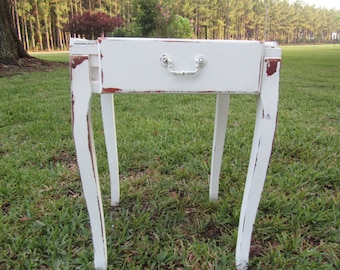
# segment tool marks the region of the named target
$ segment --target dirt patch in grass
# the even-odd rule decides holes
[[[7,202],[5,202],[0,206],[2,207],[0,207],[2,211],[4,214],[8,214],[11,206],[11,203]]]
[[[225,232],[223,231],[223,227],[218,224],[217,224],[213,222],[209,222],[209,224],[200,232],[199,236],[204,239],[216,239],[222,236]]]
[[[42,71],[47,72],[55,70],[57,68],[64,67],[68,67],[68,63],[46,61],[33,57],[29,58],[23,58],[19,59],[18,64],[19,65],[7,65],[0,63],[0,77],[5,77],[10,76],[39,71],[42,72]]]
[[[70,153],[66,151],[61,151],[61,152],[51,158],[52,163],[55,165],[58,163],[64,166],[69,168],[70,171],[74,173],[78,171],[78,169],[76,157],[74,153]]]

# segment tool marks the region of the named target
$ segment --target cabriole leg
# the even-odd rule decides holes
[[[107,256],[105,230],[102,202],[97,169],[95,150],[93,138],[91,115],[91,89],[89,80],[83,79],[88,77],[89,71],[88,60],[88,56],[79,56],[83,58],[80,63],[72,68],[72,80],[71,84],[72,94],[73,132],[78,165],[85,198],[89,215],[94,249],[94,263],[96,269],[107,269]]]
[[[236,250],[236,263],[237,269],[247,269],[252,232],[263,188],[270,159],[276,126],[278,103],[278,98],[279,68],[275,74],[269,76],[264,70],[261,93],[257,98],[257,107],[255,127],[251,153],[245,187],[243,197],[239,222],[237,243]]]

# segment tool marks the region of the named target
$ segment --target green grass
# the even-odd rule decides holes
[[[65,52],[62,51],[58,52],[31,52],[30,55],[34,57],[39,58],[43,60],[55,62],[68,62],[68,52]]]
[[[115,97],[121,181],[121,204],[114,208],[109,205],[109,183],[100,116],[98,96],[94,100],[94,110],[96,145],[106,218],[109,266],[113,269],[233,269],[239,212],[248,163],[254,118],[255,100],[250,96],[232,96],[220,190],[220,201],[211,204],[208,199],[208,186],[215,102],[214,96],[186,95],[118,95]],[[340,269],[340,244],[340,166],[340,46],[312,46],[308,47],[283,47],[278,125],[271,162],[253,234],[253,253],[250,259],[251,269]],[[77,169],[71,131],[69,77],[68,68],[60,68],[52,72],[24,74],[0,79],[0,269],[93,269],[93,251],[87,213]],[[67,61],[67,53],[34,55],[56,61]]]

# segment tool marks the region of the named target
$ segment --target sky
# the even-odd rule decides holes
[[[312,5],[315,4],[316,7],[321,7],[330,8],[328,9],[334,8],[340,10],[340,0],[303,0],[304,3]],[[295,2],[293,1],[292,1],[290,2]]]

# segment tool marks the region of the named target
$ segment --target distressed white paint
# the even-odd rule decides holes
[[[114,206],[118,204],[120,199],[119,171],[118,162],[118,154],[117,147],[116,130],[114,110],[114,104],[113,95],[109,94],[102,94],[101,97],[101,103],[103,123],[105,139],[106,146],[108,158],[110,176],[111,186],[111,205]]]
[[[102,93],[101,101],[105,139],[107,148],[112,189],[111,196],[111,205],[119,204],[119,175],[113,97],[113,93],[127,93],[131,92],[212,93],[217,94],[214,138],[212,156],[210,187],[210,200],[218,199],[218,189],[229,107],[229,94],[256,94],[257,102],[256,120],[252,147],[241,211],[236,250],[236,264],[238,269],[247,269],[252,230],[263,188],[271,152],[276,125],[281,53],[275,43],[264,43],[253,41],[211,41],[155,39],[103,38],[97,42],[75,39],[71,39],[70,54],[71,74],[72,78],[73,120],[74,137],[78,163],[86,201],[89,213],[95,254],[95,268],[100,269],[107,269],[106,242],[104,224],[104,220],[94,147],[90,109],[91,105],[91,94]],[[161,58],[164,54],[172,58],[170,67]],[[205,63],[197,64],[197,56],[203,56]]]
[[[265,52],[264,61],[269,61],[271,59],[277,60],[276,72],[268,76],[267,63],[265,62],[265,67],[262,72],[262,78],[261,91],[257,98],[257,104],[255,128],[246,182],[243,197],[238,230],[238,236],[236,250],[236,265],[238,270],[246,269],[249,258],[249,252],[253,227],[265,180],[273,143],[275,133],[278,105],[278,95],[280,71],[280,64],[281,50],[276,48],[267,48]]]
[[[217,94],[216,101],[215,123],[214,128],[213,150],[212,151],[211,167],[210,182],[209,197],[211,201],[217,200],[218,198],[219,182],[222,159],[224,148],[225,137],[227,124],[229,105],[230,96],[225,94]]]
[[[160,91],[173,92],[208,92],[212,91],[229,92],[256,93],[259,89],[259,75],[264,44],[256,41],[227,42],[218,40],[185,40],[153,39],[109,38],[102,40],[100,46],[102,58],[103,82],[103,89],[119,89],[124,92],[143,92],[147,91],[156,92]],[[171,56],[173,71],[190,71],[195,69],[195,60],[197,56],[203,56],[207,63],[193,76],[177,76],[169,72],[168,68],[161,65],[160,60],[163,55]],[[128,54],[122,53],[124,50]]]
[[[90,70],[89,65],[89,55],[85,55],[90,51],[91,47],[83,46],[83,50],[75,54],[70,49],[71,55],[70,60],[72,68],[71,70],[72,82],[71,80],[72,99],[73,133],[76,151],[77,159],[85,197],[90,219],[94,250],[94,256],[95,264],[97,269],[107,269],[107,253],[106,246],[105,227],[101,195],[98,176],[94,142],[93,137],[91,117],[91,102],[92,90],[89,75]]]

